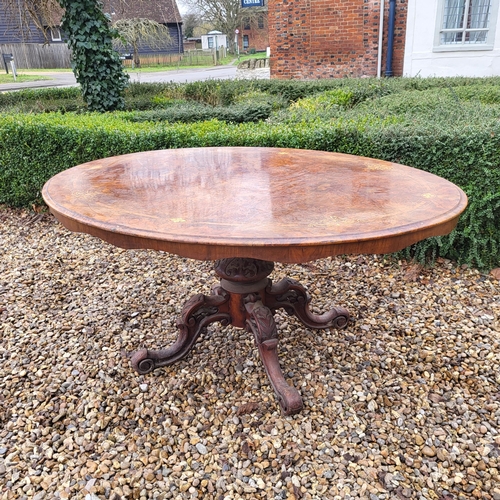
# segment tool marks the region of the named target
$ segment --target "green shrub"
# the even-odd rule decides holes
[[[228,105],[234,103],[237,95],[246,87],[244,82],[237,80],[224,81],[218,80],[206,80],[187,83],[184,88],[184,96],[189,99],[214,106],[221,105]]]
[[[346,108],[353,106],[355,101],[354,94],[351,90],[338,89],[323,91],[310,96],[301,98],[296,101],[291,103],[287,109],[281,108],[275,108],[278,112],[273,115],[272,120],[275,123],[289,123],[323,121],[334,118],[337,119],[342,116]]]
[[[71,51],[71,61],[76,79],[80,86],[81,92],[89,110],[102,112],[107,111],[113,111],[124,108],[123,92],[129,81],[129,76],[125,73],[119,55],[113,47],[113,38],[119,38],[119,32],[110,26],[110,21],[104,13],[99,3],[94,0],[57,0],[63,11],[61,26],[65,33],[68,46]]]
[[[478,101],[483,104],[500,104],[500,86],[496,85],[470,85],[466,86],[452,88],[448,89],[457,100]]]
[[[242,103],[246,104],[259,105],[259,104],[272,106],[271,107],[273,111],[279,110],[288,106],[288,104],[281,96],[277,95],[272,95],[267,92],[263,92],[259,90],[249,90],[237,95],[234,100],[235,104]]]
[[[237,104],[230,106],[217,106],[215,107],[198,103],[188,103],[184,101],[177,102],[163,103],[164,108],[153,110],[140,112],[133,112],[128,115],[124,115],[124,119],[133,122],[159,122],[163,121],[172,123],[177,122],[182,122],[186,123],[216,119],[227,122],[238,123],[251,122],[263,120],[269,117],[272,111],[271,105],[266,103],[251,104]]]
[[[169,107],[177,105],[183,105],[187,104],[187,101],[182,99],[176,99],[171,97],[160,95],[156,95],[151,98],[151,101],[155,107],[162,108]]]
[[[343,89],[335,89],[322,92],[313,96],[300,99],[293,104],[291,108],[312,110],[316,111],[319,109],[327,109],[333,107],[347,107],[352,104],[354,94],[352,91]]]
[[[0,107],[2,110],[5,106],[16,105],[22,102],[31,101],[39,102],[40,101],[53,101],[82,99],[81,97],[81,93],[77,87],[55,87],[57,88],[35,89],[25,89],[14,92],[6,92],[0,93]]]
[[[307,81],[261,80],[212,80],[187,84],[171,83],[132,83],[124,90],[125,110],[152,109],[157,107],[154,97],[164,97],[168,99],[194,101],[212,105],[226,105],[247,100],[256,100],[260,94],[276,108],[280,108],[284,105],[325,92],[340,90],[351,96],[349,106],[355,106],[360,103],[385,96],[409,91],[418,93],[431,90],[453,94],[457,100],[479,100],[486,104],[495,103],[500,85],[500,78],[434,78],[424,79],[420,78],[402,79],[397,78],[385,79],[342,79]],[[36,106],[26,109],[30,112],[40,112],[51,111],[55,108],[50,102],[58,101],[62,109],[71,110],[77,101],[77,110],[86,110],[79,88],[73,87],[69,88],[52,88],[36,90],[25,90],[0,94],[0,111],[21,110],[26,102],[37,102]]]
[[[393,161],[426,170],[448,179],[464,189],[469,198],[469,206],[461,218],[456,230],[449,235],[425,240],[406,250],[422,261],[439,255],[487,269],[500,266],[500,105],[496,97],[500,78],[463,79],[372,79],[307,82],[262,80],[187,84],[160,84],[143,87],[132,84],[126,93],[126,101],[144,103],[144,110],[102,114],[74,113],[53,113],[0,116],[0,202],[14,206],[29,206],[41,202],[40,191],[45,181],[59,171],[90,160],[131,152],[170,148],[214,146],[261,146],[312,149],[342,152]],[[0,94],[0,105],[20,105],[16,98]],[[44,103],[62,98],[49,93],[44,96]],[[35,92],[25,101],[38,102]],[[201,95],[194,99],[197,89]]]
[[[15,113],[38,113],[62,111],[62,112],[75,111],[86,109],[86,105],[78,88],[71,87],[65,88],[56,88],[33,90],[35,89],[26,89],[15,92],[8,92],[0,93],[0,110]]]

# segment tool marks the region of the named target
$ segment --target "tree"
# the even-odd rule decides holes
[[[122,108],[124,104],[122,94],[128,82],[128,76],[124,72],[119,54],[113,49],[112,40],[118,35],[116,31],[112,29],[107,18],[104,14],[99,0],[4,0],[3,5],[7,12],[14,14],[22,11],[22,17],[16,16],[20,23],[19,29],[23,30],[34,24],[47,36],[48,29],[57,25],[62,14],[61,25],[68,39],[68,45],[72,52],[72,65],[75,76],[81,87],[83,96],[90,110],[97,111],[109,111]]]
[[[190,38],[195,37],[195,30],[202,25],[202,21],[199,15],[195,12],[189,12],[183,16],[183,33],[185,37]]]
[[[138,18],[132,19],[123,19],[116,21],[113,26],[120,36],[114,40],[115,47],[122,47],[124,48],[131,47],[133,52],[133,60],[136,67],[140,67],[139,48],[143,43],[153,49],[160,49],[165,47],[172,41],[169,30],[166,26],[149,19]]]
[[[247,18],[251,19],[262,13],[262,9],[254,7],[250,8],[241,8],[241,0],[184,0],[185,4],[190,6],[194,10],[208,23],[215,29],[220,31],[230,37],[234,33],[236,29],[241,27],[243,20]]]
[[[214,29],[226,34],[234,33],[235,29],[239,27],[244,16],[241,12],[241,0],[186,0],[185,3],[198,12],[205,21],[212,25]]]

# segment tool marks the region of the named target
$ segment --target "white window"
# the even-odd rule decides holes
[[[214,48],[214,37],[208,37],[208,48]]]
[[[62,41],[61,33],[59,28],[57,27],[52,27],[54,28],[50,28],[51,40],[54,41]]]
[[[439,0],[438,32],[436,38],[435,50],[449,51],[458,50],[487,50],[493,48],[493,40],[499,0]]]

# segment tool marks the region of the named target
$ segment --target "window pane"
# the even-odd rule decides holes
[[[491,0],[445,0],[442,29],[451,31],[441,32],[441,44],[454,44],[463,43],[468,44],[485,43],[487,39],[491,6]]]
[[[489,20],[490,6],[491,0],[471,0],[470,3],[468,20],[467,27],[470,28],[487,28]]]
[[[447,0],[445,4],[445,8],[443,20],[443,29],[462,28],[464,19],[465,9],[465,0]]]
[[[444,44],[449,44],[458,43],[462,42],[463,33],[461,32],[449,32],[445,33],[441,33],[441,43]]]
[[[484,43],[486,42],[486,38],[487,32],[483,31],[478,31],[476,32],[472,31],[470,32],[466,32],[465,39],[466,43]]]

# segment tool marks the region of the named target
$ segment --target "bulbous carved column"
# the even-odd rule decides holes
[[[266,287],[270,286],[271,280],[267,277],[272,271],[275,265],[271,262],[248,258],[228,258],[216,261],[215,266],[215,270],[221,279],[220,284],[221,288],[230,293],[229,306],[232,325],[241,328],[246,328],[248,316],[248,312],[245,306],[245,298],[250,294],[256,294],[260,297],[264,297]]]
[[[215,261],[215,271],[221,279],[221,286],[229,291],[235,291],[235,293],[249,293],[254,290],[259,290],[267,285],[269,280],[267,278],[274,268],[274,263],[262,260],[246,258],[227,258]]]

